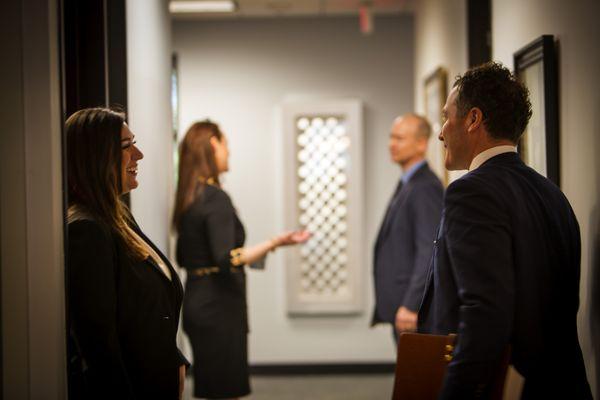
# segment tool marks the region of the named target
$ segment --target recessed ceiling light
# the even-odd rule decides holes
[[[236,3],[232,0],[208,0],[206,1],[170,1],[169,6],[169,11],[172,13],[209,13],[230,12],[234,12],[236,9]]]

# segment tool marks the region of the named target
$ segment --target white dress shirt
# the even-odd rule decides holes
[[[473,171],[479,167],[488,160],[495,156],[505,153],[512,152],[517,152],[517,147],[512,145],[499,145],[501,146],[496,146],[488,149],[482,152],[475,156],[470,165],[469,171]]]

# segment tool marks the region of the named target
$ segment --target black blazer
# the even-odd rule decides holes
[[[71,222],[68,227],[68,246],[67,285],[69,329],[69,399],[177,399],[179,384],[178,368],[187,362],[177,348],[176,337],[183,292],[180,280],[167,259],[136,226],[132,227],[161,257],[171,272],[172,280],[168,279],[151,258],[143,261],[135,261],[127,255],[124,244],[105,228],[93,220],[85,219]]]
[[[443,195],[443,185],[425,162],[392,199],[380,228],[374,250],[374,276],[376,303],[373,315],[373,323],[380,322],[394,323],[396,312],[401,305],[413,311],[417,311],[423,295],[425,281],[431,256],[436,229],[440,221]]]
[[[558,187],[523,163],[516,153],[505,153],[492,158],[448,187],[445,198],[443,216],[437,237],[425,294],[419,316],[420,332],[440,334],[457,333],[457,345],[445,379],[441,399],[457,399],[486,398],[490,376],[501,354],[509,343],[512,347],[512,363],[525,379],[523,399],[591,399],[577,333],[577,313],[579,302],[580,256],[580,235],[577,221],[568,201]]]

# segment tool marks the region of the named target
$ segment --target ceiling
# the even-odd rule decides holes
[[[273,17],[292,16],[305,16],[320,17],[344,15],[357,15],[361,4],[368,4],[373,14],[395,14],[412,11],[414,0],[309,0],[236,0],[238,7],[236,12],[232,13],[188,14],[172,14],[174,18],[179,19],[231,18]]]

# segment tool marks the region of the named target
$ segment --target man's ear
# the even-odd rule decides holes
[[[467,115],[467,130],[470,132],[474,131],[480,128],[483,122],[483,114],[482,112],[479,108],[475,107],[471,109],[470,109]]]
[[[417,147],[418,151],[424,155],[426,154],[428,145],[428,138],[420,137],[417,141]]]

